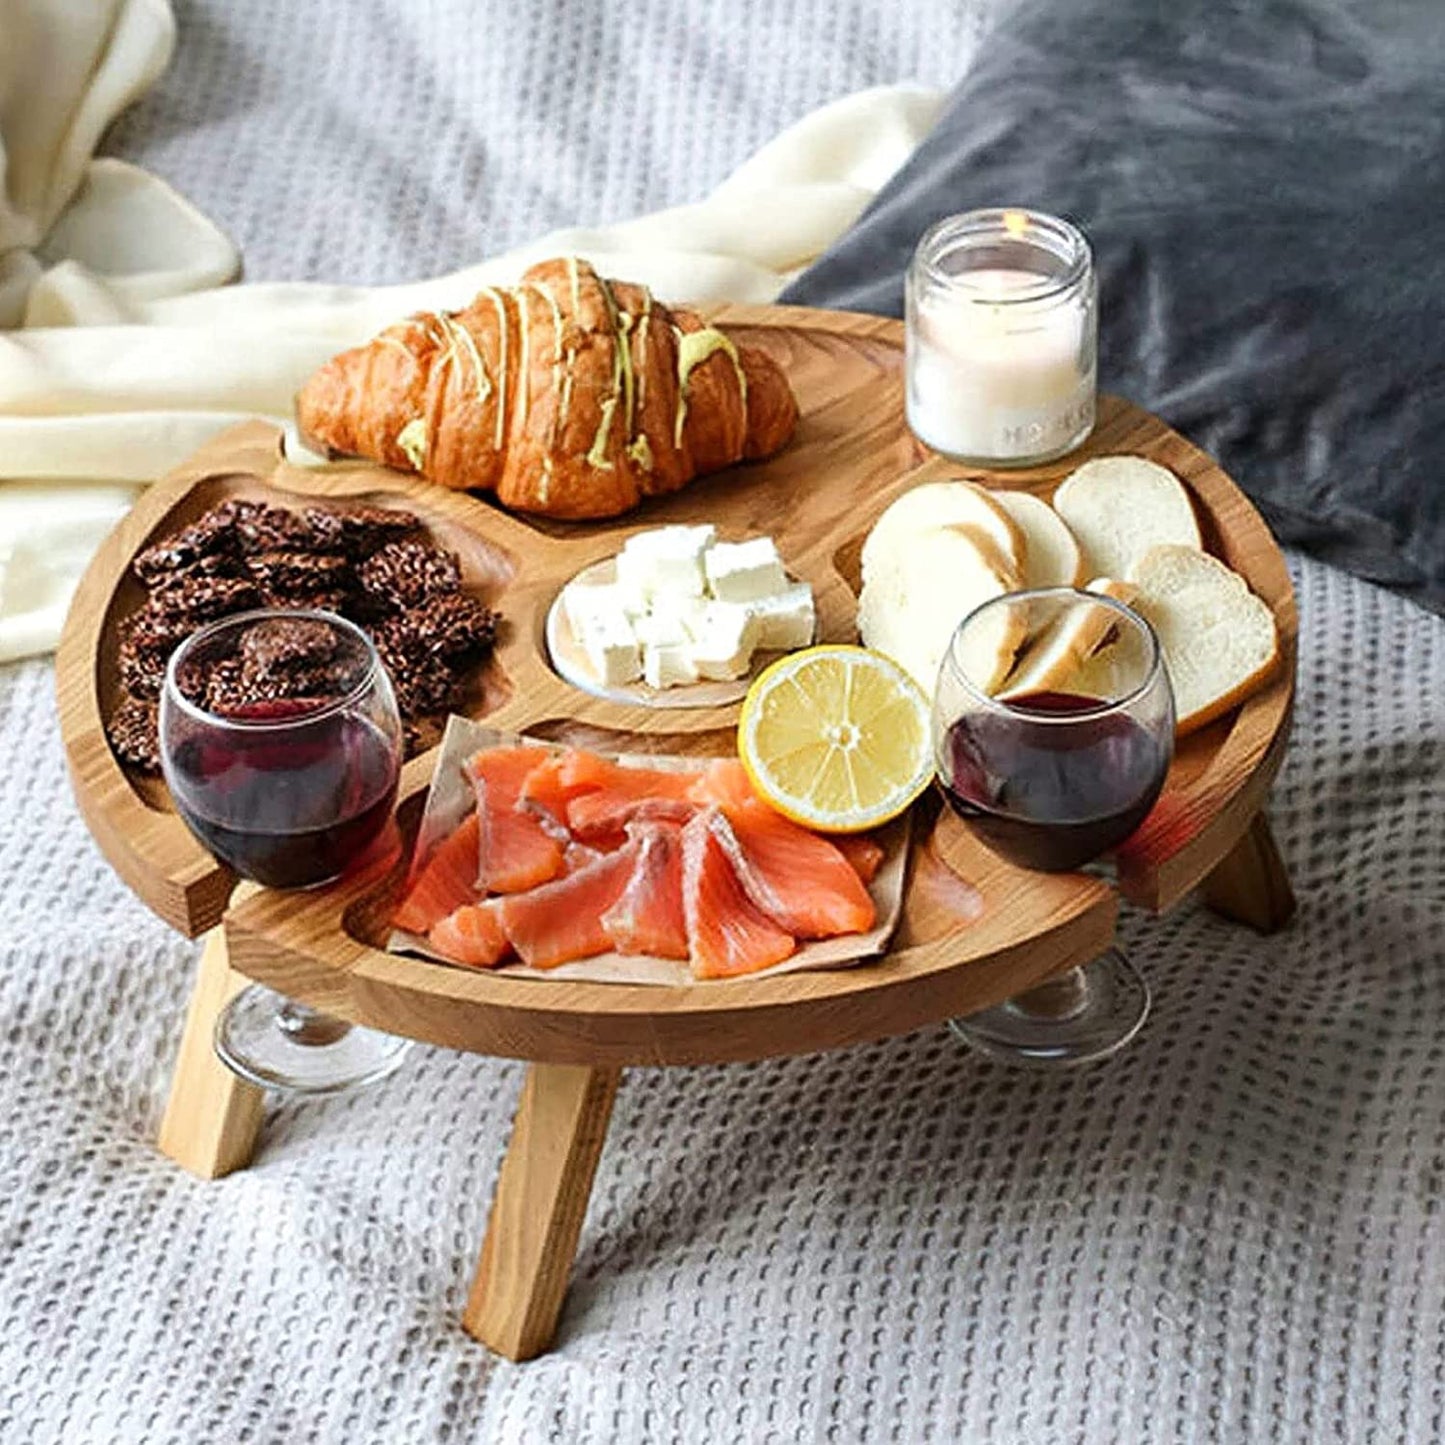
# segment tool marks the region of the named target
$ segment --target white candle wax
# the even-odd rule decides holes
[[[965,273],[948,290],[932,293],[921,302],[910,338],[909,417],[915,431],[934,449],[961,457],[1003,460],[1035,456],[1066,445],[1091,422],[1095,382],[1092,356],[1085,344],[1085,310],[1077,300],[1053,297],[1031,302],[1020,295],[1041,280],[1037,273],[990,267]]]

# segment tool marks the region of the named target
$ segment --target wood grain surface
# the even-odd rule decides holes
[[[219,1059],[212,1044],[217,1019],[230,1000],[252,983],[250,979],[230,968],[223,929],[219,926],[210,933],[201,954],[172,1079],[170,1094],[157,1139],[159,1149],[197,1177],[212,1180],[249,1165],[262,1121],[265,1091],[235,1074]]]
[[[463,1326],[472,1336],[503,1356],[520,1361],[535,1357],[550,1345],[566,1290],[599,1156],[603,1147],[620,1077],[618,1070],[534,1063],[527,1071],[509,1145],[501,1167],[477,1270],[463,1315]]]
[[[505,615],[496,657],[476,682],[466,710],[501,729],[619,750],[719,754],[732,751],[737,705],[662,712],[592,697],[567,684],[549,668],[542,636],[546,613],[562,583],[642,529],[674,522],[715,521],[731,535],[772,534],[789,568],[815,587],[821,641],[853,641],[858,555],[869,526],[898,494],[923,480],[959,476],[1048,496],[1061,478],[1089,456],[1134,451],[1169,465],[1191,489],[1209,547],[1243,575],[1276,615],[1284,662],[1274,680],[1241,708],[1181,743],[1160,804],[1117,861],[1123,895],[1154,909],[1168,908],[1214,870],[1251,824],[1284,752],[1293,691],[1297,615],[1285,565],[1262,519],[1214,461],[1152,416],[1117,398],[1101,398],[1097,429],[1082,450],[1038,470],[988,473],[930,456],[908,432],[902,409],[902,326],[889,320],[789,308],[721,307],[715,318],[741,339],[771,351],[788,371],[803,413],[795,441],[776,458],[716,474],[613,522],[574,524],[519,518],[479,499],[366,464],[321,473],[298,470],[279,458],[277,433],[258,424],[231,431],[146,495],[92,563],[68,622],[57,669],[62,727],[80,806],[103,850],[139,895],[177,927],[195,934],[219,918],[232,880],[195,843],[156,787],[140,784],[114,761],[102,728],[114,687],[115,624],[140,598],[128,561],[147,542],[231,494],[405,505],[419,512],[440,541],[462,553],[465,578]],[[508,979],[388,954],[379,947],[403,867],[399,857],[314,894],[259,893],[233,906],[226,920],[232,966],[300,999],[352,1020],[453,1047],[564,1064],[694,1063],[814,1050],[883,1036],[991,1005],[1103,950],[1111,940],[1118,899],[1112,885],[1094,876],[1028,874],[990,855],[953,816],[925,805],[916,838],[905,917],[886,959],[856,968],[665,989]],[[433,759],[425,753],[403,770],[401,830],[414,828]]]
[[[1266,935],[1286,927],[1297,909],[1291,881],[1265,812],[1261,810],[1223,859],[1202,882],[1202,894],[1208,905],[1220,914]]]

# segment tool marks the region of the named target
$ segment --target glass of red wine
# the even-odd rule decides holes
[[[228,617],[197,630],[171,655],[163,687],[159,716],[161,767],[179,815],[207,849],[244,879],[276,889],[307,889],[335,881],[377,844],[395,806],[402,756],[401,724],[390,681],[367,634],[331,612],[269,608]],[[332,1018],[258,984],[237,995],[218,1018],[214,1043],[219,1057],[240,1076],[260,1085],[311,1093],[332,1093],[383,1078],[398,1066],[409,1041]]]
[[[1161,791],[1172,758],[1175,708],[1158,641],[1147,621],[1111,596],[1062,586],[1008,594],[981,605],[958,626],[941,665],[933,710],[938,783],[949,803],[992,851],[1020,866],[1047,872],[1081,869],[1118,845],[1138,827]],[[1007,1061],[1045,1067],[1086,1063],[1110,1055],[1135,1035],[1147,1015],[1150,997],[1144,980],[1117,949],[995,1008],[950,1023],[955,1032],[980,1051]],[[1018,660],[1002,682],[996,681],[997,657],[1015,639],[1021,639]]]

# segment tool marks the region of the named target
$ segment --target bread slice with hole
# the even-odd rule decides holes
[[[1072,680],[1096,653],[1113,642],[1120,633],[1113,610],[1105,606],[1073,606],[1048,621],[1035,636],[1024,640],[1016,664],[998,695],[1005,699],[1043,692],[1077,692]],[[1138,591],[1131,583],[1119,579],[1101,578],[1090,583],[1087,590],[1130,605]]]
[[[1023,585],[1028,588],[1082,585],[1087,575],[1080,547],[1063,518],[1042,499],[1032,493],[1016,490],[997,490],[990,493],[990,498],[1007,512],[1025,538],[1025,564],[1023,570]]]
[[[859,601],[858,624],[863,643],[893,658],[910,673],[927,695],[933,696],[940,665],[959,623],[980,604],[1018,588],[1019,574],[1008,567],[988,536],[967,525],[942,525],[907,534],[898,544],[876,552],[866,573]],[[972,633],[964,666],[974,685],[991,693],[1009,672],[1026,626],[1021,610],[999,608],[988,625]]]
[[[1272,675],[1281,659],[1275,619],[1269,607],[1250,591],[1244,579],[1214,557],[1187,545],[1165,544],[1149,548],[1135,564],[1130,577],[1139,590],[1132,607],[1152,624],[1161,645],[1175,700],[1177,734],[1182,736],[1202,727],[1243,701]]]
[[[1069,677],[1063,689],[1076,695],[1107,700],[1118,700],[1133,690],[1143,679],[1149,663],[1150,646],[1146,637],[1140,630],[1119,629],[1113,637],[1108,639],[1080,664]]]
[[[1087,576],[1129,578],[1144,554],[1158,544],[1175,544],[1202,550],[1202,537],[1188,492],[1172,471],[1143,457],[1124,455],[1097,458],[1081,465],[1056,488],[1051,504],[1070,529],[1083,554]]]
[[[906,547],[909,537],[942,526],[967,525],[988,541],[1006,566],[1021,578],[1025,571],[1026,541],[1022,530],[988,490],[970,482],[960,480],[921,484],[897,498],[877,520],[863,545],[861,563],[863,582],[882,564],[890,566],[893,556]]]

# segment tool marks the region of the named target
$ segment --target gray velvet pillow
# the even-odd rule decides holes
[[[1101,293],[1100,384],[1148,406],[1216,455],[1257,503],[1279,537],[1445,613],[1445,5],[1439,0],[1233,2],[1204,0],[1051,0],[1015,8],[988,38],[931,137],[848,235],[786,292],[785,301],[901,315],[903,274],[919,234],[941,215],[987,205],[1029,205],[1081,223],[1095,246]]]

